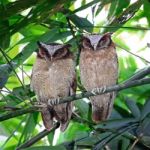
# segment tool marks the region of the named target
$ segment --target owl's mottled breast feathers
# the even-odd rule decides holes
[[[43,49],[43,45],[39,47],[39,51],[37,56],[36,61],[33,67],[32,73],[31,86],[32,88],[35,92],[39,101],[46,102],[49,100],[55,99],[61,97],[65,97],[71,95],[75,93],[76,87],[74,87],[76,81],[75,72],[75,65],[72,54],[69,50],[67,46],[66,48],[64,45],[56,47],[55,45],[51,45],[45,46],[47,44],[45,44]],[[57,119],[60,123],[61,127],[61,130],[64,131],[68,125],[69,121],[71,117],[73,104],[74,103],[70,102],[68,103],[60,104],[50,108],[43,108],[41,114],[42,112],[42,116],[45,127],[50,131],[53,126],[53,118]]]
[[[117,55],[116,51],[115,46],[111,39],[110,34],[104,34],[103,36],[95,35],[90,35],[85,38],[84,41],[82,39],[82,46],[80,56],[80,65],[79,63],[80,69],[80,73],[81,81],[86,90],[90,91],[95,88],[100,87],[115,85],[117,81],[118,77],[118,64]],[[112,110],[114,98],[115,98],[115,92],[105,94],[91,97],[92,109],[92,115],[93,121],[98,122],[107,119],[110,115]]]

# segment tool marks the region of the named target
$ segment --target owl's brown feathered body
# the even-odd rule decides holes
[[[114,85],[116,84],[118,77],[118,64],[116,51],[114,43],[111,40],[110,34],[108,33],[101,37],[98,35],[90,35],[93,37],[84,37],[82,41],[82,47],[80,55],[80,62],[79,67],[80,65],[80,71],[81,81],[86,90],[90,91],[94,88],[107,86]],[[93,121],[97,123],[103,120],[106,120],[110,115],[112,110],[114,98],[115,98],[115,92],[110,92],[112,93],[109,93],[97,96],[90,97],[90,98],[92,105],[92,117]]]
[[[64,47],[65,51],[67,51],[67,53],[61,52],[64,53],[62,56],[55,59],[55,55],[53,59],[49,61],[49,56],[45,56],[45,54],[47,55],[49,54],[43,53],[42,47],[41,47],[39,52],[38,53],[36,61],[33,67],[31,85],[32,88],[35,92],[39,101],[43,102],[47,102],[49,100],[56,99],[56,98],[69,96],[75,93],[76,88],[75,73],[75,67],[73,57],[71,53],[68,49],[67,47]],[[44,108],[43,107],[41,112],[43,121],[46,128],[46,129],[50,130],[53,126],[53,120],[54,118],[60,122],[61,128],[60,126],[61,131],[64,131],[68,125],[70,119],[72,114],[72,110],[73,104],[72,102],[68,102],[70,103],[66,103],[57,105],[50,107]],[[61,55],[61,53],[58,49],[58,54],[56,55]]]

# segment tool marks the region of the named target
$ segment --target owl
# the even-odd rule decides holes
[[[91,91],[95,88],[99,87],[103,87],[113,85],[115,85],[117,81],[118,77],[118,63],[115,45],[111,39],[111,33],[107,33],[101,36],[97,34],[88,35],[83,37],[81,41],[81,46],[80,61],[79,65],[80,69],[80,73],[81,81],[83,85],[87,91]],[[101,121],[105,120],[110,116],[113,106],[113,102],[115,98],[115,92],[110,92],[112,93],[101,94],[103,95],[94,96],[90,97],[91,102],[92,106],[92,119],[95,123],[99,123]]]
[[[36,61],[33,66],[31,80],[31,87],[37,96],[38,101],[45,103],[56,100],[61,97],[66,97],[75,94],[76,88],[75,67],[73,55],[70,51],[69,49],[69,45],[66,45],[54,43],[50,44],[46,44],[42,42],[38,42],[38,45],[39,49],[37,53]],[[69,103],[65,103],[51,106],[51,105],[42,108],[41,111],[42,118],[44,125],[47,130],[51,130],[53,126],[54,119],[56,119],[59,123],[60,121],[60,127],[61,131],[64,131],[67,127],[72,114],[73,103],[71,102],[67,102]]]

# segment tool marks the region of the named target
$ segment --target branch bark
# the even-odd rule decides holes
[[[95,91],[95,94],[92,93],[94,92],[89,91],[78,94],[72,96],[61,98],[57,104],[56,105],[72,101],[78,100],[84,98],[90,97],[92,96],[99,95],[110,92],[115,91],[119,91],[129,88],[142,85],[149,84],[150,84],[150,78],[147,78],[143,79],[125,82],[117,85],[107,87],[105,91],[102,91],[104,90],[97,92],[99,91]],[[17,110],[16,112],[12,113],[13,112],[3,115],[4,116],[0,116],[0,121],[8,120],[8,119],[16,117],[24,114],[29,113],[36,111],[38,111],[38,109],[36,108],[43,107],[43,106],[38,105],[40,106],[34,106],[21,110]],[[45,104],[47,108],[47,106],[49,104]]]
[[[22,109],[8,113],[1,116],[0,117],[0,122],[6,120],[19,116],[29,113],[31,113],[37,111],[37,108],[35,107],[30,107],[28,108]]]
[[[80,94],[78,94],[71,96],[63,98],[61,98],[58,104],[66,103],[67,102],[74,101],[80,99],[89,97],[97,95],[99,95],[110,92],[123,90],[129,88],[142,85],[146,84],[150,84],[150,78],[146,78],[144,79],[131,81],[127,83],[125,83],[127,82],[123,83],[117,85],[106,87],[106,89],[104,92],[103,90],[99,92],[97,91],[96,90],[94,95],[93,92],[90,91],[84,92]]]

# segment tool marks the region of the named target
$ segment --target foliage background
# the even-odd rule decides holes
[[[39,113],[32,108],[35,95],[29,89],[31,71],[35,58],[37,47],[36,41],[50,42],[69,43],[72,45],[72,51],[76,54],[79,48],[79,39],[83,33],[98,33],[113,32],[112,38],[117,45],[117,50],[120,70],[118,82],[120,83],[129,78],[139,70],[148,66],[150,62],[150,57],[149,53],[150,47],[149,41],[150,37],[150,0],[95,0],[91,1],[87,0],[76,1],[72,0],[32,0],[28,1],[24,0],[0,0],[0,7],[0,82],[0,143],[1,149],[9,150],[18,149],[38,150],[43,149],[93,149],[111,149],[115,150],[138,149],[146,149],[150,148],[150,103],[149,99],[150,95],[150,90],[149,85],[145,85],[124,90],[119,92],[115,101],[113,112],[109,122],[109,120],[98,125],[94,125],[91,120],[91,107],[86,98],[74,102],[76,115],[73,115],[68,128],[64,133],[60,133],[58,129],[50,132],[45,131]],[[79,79],[77,94],[83,89]],[[79,78],[79,69],[77,64],[77,74]],[[2,118],[8,116],[3,122]],[[17,112],[21,112],[19,116]]]

